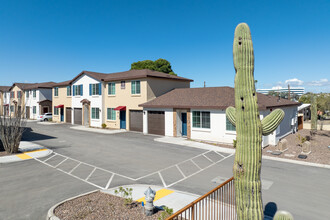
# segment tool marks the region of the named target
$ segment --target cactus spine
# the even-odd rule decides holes
[[[235,184],[236,202],[237,216],[238,220],[259,220],[263,219],[263,207],[261,193],[261,184],[260,177],[261,167],[262,149],[261,145],[262,139],[262,134],[267,135],[274,131],[278,127],[284,116],[284,112],[280,109],[273,112],[261,121],[260,120],[254,80],[254,54],[250,30],[247,24],[241,23],[236,27],[234,39],[233,50],[234,67],[236,72],[235,81],[235,107],[228,107],[226,110],[227,117],[236,128],[237,139],[235,158],[233,169]]]
[[[288,212],[286,211],[277,211],[275,214],[274,218],[272,219],[275,220],[294,220],[293,216]]]
[[[317,103],[315,94],[312,98],[311,111],[311,130],[314,134],[317,130]]]

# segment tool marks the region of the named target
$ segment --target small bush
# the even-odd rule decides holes
[[[164,212],[162,212],[160,216],[159,215],[158,220],[164,220],[169,217],[173,214],[173,209],[169,208],[165,206],[163,208]]]
[[[125,201],[124,205],[128,205],[132,204],[133,201],[132,194],[133,189],[131,188],[126,188],[120,187],[114,191],[117,196],[119,193],[121,198],[122,196],[125,200]]]
[[[102,125],[103,130],[104,129],[108,126],[104,123]]]
[[[298,133],[296,136],[298,143],[298,145],[302,146],[303,143],[307,141],[307,138],[302,136]]]

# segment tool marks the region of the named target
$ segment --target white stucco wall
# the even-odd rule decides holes
[[[40,109],[38,101],[39,103],[40,99],[40,92],[37,88],[36,93],[36,97],[33,97],[33,90],[26,90],[24,96],[25,94],[25,98],[26,102],[25,103],[26,107],[29,107],[30,111],[30,119],[37,119],[37,117],[40,113]],[[36,108],[36,112],[37,113],[33,114],[33,109],[34,105]],[[26,94],[29,93],[29,97],[27,99]]]
[[[90,126],[95,127],[101,127],[103,119],[103,112],[102,95],[94,95],[90,96],[89,89],[89,84],[94,84],[99,83],[101,82],[97,80],[84,74],[75,81],[72,85],[83,85],[83,95],[81,96],[72,96],[72,108],[83,108],[81,101],[81,100],[86,99],[90,101],[90,119],[89,117],[90,122]],[[91,115],[92,108],[98,108],[102,111],[100,112],[99,113],[99,119],[91,119]],[[74,111],[72,111],[72,123],[74,123]],[[104,91],[103,87],[104,85],[102,83],[102,92]]]
[[[4,106],[6,104],[10,104],[10,92],[5,92],[3,98],[4,98],[3,101]],[[6,99],[5,97],[6,95]]]
[[[154,108],[152,109],[144,108],[143,112],[143,132],[144,134],[148,134],[148,111],[164,111],[165,113],[165,136],[173,136],[173,109],[164,109]]]

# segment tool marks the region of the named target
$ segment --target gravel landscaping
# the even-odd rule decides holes
[[[288,150],[287,150],[279,155],[274,155],[271,153],[278,150],[278,146],[269,145],[263,149],[263,155],[274,157],[289,159],[309,162],[330,165],[330,150],[328,147],[330,144],[330,131],[317,131],[316,135],[310,140],[311,144],[311,153],[307,155],[307,159],[301,159],[297,156],[302,153],[302,147],[298,145],[299,143],[297,138],[298,134],[302,137],[310,137],[310,130],[306,129],[302,129],[295,134],[291,134],[282,139],[287,139],[287,144]],[[206,143],[222,147],[234,149],[232,145],[221,144],[202,141],[200,142]]]
[[[141,204],[136,202],[130,207],[124,204],[125,200],[126,199],[108,194],[99,192],[95,192],[66,202],[57,207],[54,212],[56,216],[63,220],[76,220],[80,219],[89,220],[103,220],[107,219],[134,220],[155,220],[159,218],[162,212],[160,211],[151,216],[145,216]]]

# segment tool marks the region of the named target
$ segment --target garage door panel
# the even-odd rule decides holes
[[[165,116],[164,111],[149,111],[148,114],[148,133],[153,134],[161,135],[165,135]]]
[[[72,109],[70,108],[66,108],[66,122],[68,123],[72,123]]]
[[[129,111],[130,121],[130,129],[131,131],[135,131],[142,132],[143,130],[143,114],[142,110],[131,110]]]
[[[74,124],[82,125],[82,108],[74,108]]]

